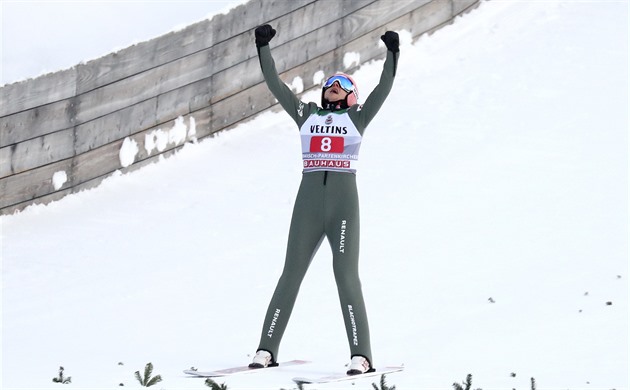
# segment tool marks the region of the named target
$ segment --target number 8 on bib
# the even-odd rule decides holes
[[[316,136],[312,136],[310,144],[310,152],[313,153],[319,152],[330,153],[343,153],[344,149],[344,137]]]

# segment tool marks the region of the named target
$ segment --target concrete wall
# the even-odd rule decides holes
[[[351,73],[359,64],[346,68],[342,61],[346,52],[358,52],[362,63],[384,56],[385,50],[377,45],[380,35],[387,30],[408,30],[416,37],[453,22],[454,17],[476,6],[478,0],[252,0],[224,15],[218,15],[213,18],[72,68],[0,88],[0,214],[8,214],[32,204],[49,202],[74,192],[93,187],[117,170],[126,172],[173,153],[186,143],[212,135],[273,106],[276,101],[264,85],[253,41],[253,28],[264,23],[271,23],[279,32],[272,42],[274,58],[282,78],[289,81],[298,76],[302,78],[305,90],[321,87],[313,84],[312,75],[320,69],[329,74],[340,69]]]

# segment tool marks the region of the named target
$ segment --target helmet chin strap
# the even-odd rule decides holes
[[[323,108],[331,111],[340,110],[348,108],[347,100],[347,96],[345,99],[332,102],[327,101],[326,100]]]

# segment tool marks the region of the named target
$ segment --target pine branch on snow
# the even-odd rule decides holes
[[[139,371],[135,371],[135,376],[142,386],[149,387],[154,385],[162,381],[161,375],[157,375],[151,379],[151,377],[153,370],[153,366],[150,362],[145,366],[144,377],[141,376]]]
[[[372,385],[374,389],[375,390],[395,390],[396,388],[396,386],[388,387],[386,383],[386,377],[384,373],[381,377],[380,382],[380,389],[374,382]]]
[[[205,385],[209,387],[213,390],[228,390],[227,384],[226,386],[225,383],[224,383],[220,385],[213,380],[209,378],[205,380]]]
[[[472,385],[472,374],[468,374],[465,381],[462,384],[466,387],[461,387],[463,386],[458,383],[453,383],[453,386],[455,390],[470,390]],[[479,388],[475,390],[482,390]]]
[[[59,376],[55,378],[52,379],[52,381],[56,383],[67,384],[71,383],[71,377],[64,377],[63,371],[64,373],[64,368],[62,365],[59,369]]]

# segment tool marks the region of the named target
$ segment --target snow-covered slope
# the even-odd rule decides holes
[[[628,2],[489,2],[431,36],[402,45],[398,77],[388,100],[365,134],[358,176],[362,213],[362,279],[370,316],[373,350],[376,364],[405,364],[406,370],[387,379],[399,389],[446,389],[472,372],[474,388],[528,389],[533,376],[540,389],[628,389],[628,138]],[[67,388],[139,387],[132,374],[151,361],[164,389],[205,388],[202,380],[183,377],[182,368],[212,369],[248,363],[256,347],[266,307],[282,267],[292,204],[300,179],[299,138],[287,114],[267,112],[236,129],[185,148],[175,156],[131,174],[112,177],[96,189],[73,195],[51,205],[30,207],[20,214],[2,217],[2,383],[4,389],[61,387],[51,381],[61,365],[73,382]],[[290,389],[292,375],[342,369],[349,356],[332,273],[330,251],[323,245],[308,272],[281,349],[281,360],[297,358],[314,360],[312,365],[219,380],[232,389]],[[364,96],[377,84],[382,62],[367,64],[354,75]],[[358,381],[319,388],[368,389],[373,381]],[[317,101],[317,91],[304,98]]]

